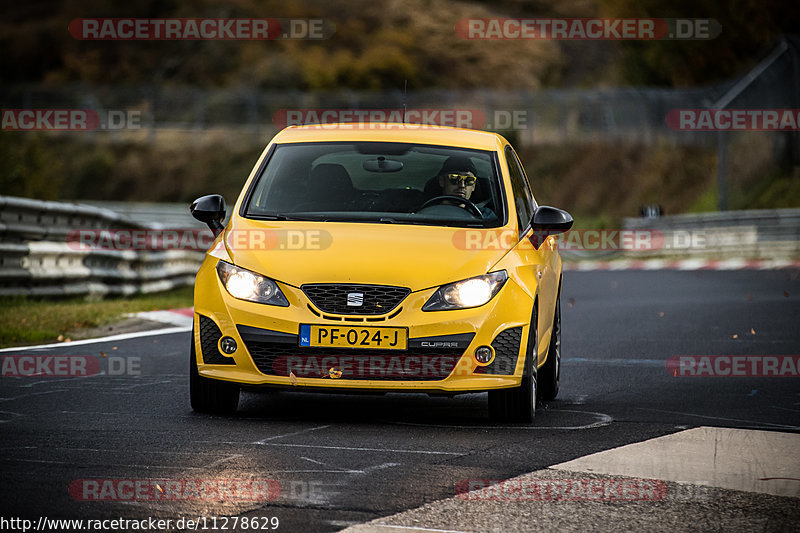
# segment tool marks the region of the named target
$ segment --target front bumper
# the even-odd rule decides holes
[[[411,292],[398,307],[386,314],[367,317],[337,316],[320,312],[299,288],[278,282],[290,305],[280,307],[237,300],[229,295],[220,282],[215,269],[216,259],[207,258],[198,274],[195,287],[194,341],[199,374],[204,377],[234,382],[244,385],[278,388],[431,392],[457,393],[514,387],[520,384],[533,300],[511,277],[492,301],[478,308],[449,311],[424,312],[420,309],[437,288]],[[299,347],[298,337],[301,324],[336,326],[408,327],[408,350],[391,350]],[[477,347],[486,345],[493,347],[494,357],[488,364],[481,364],[473,357]],[[228,357],[219,350],[218,342],[225,335],[236,340],[238,349]]]

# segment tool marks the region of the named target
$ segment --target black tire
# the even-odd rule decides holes
[[[198,372],[194,339],[194,331],[192,337],[189,366],[190,382],[190,396],[191,406],[194,411],[203,413],[226,414],[233,413],[237,410],[241,388],[233,383],[201,377]]]
[[[536,360],[538,332],[537,327],[537,311],[535,306],[531,320],[529,336],[526,351],[522,381],[518,387],[505,389],[490,390],[488,394],[489,417],[495,421],[524,422],[532,422],[535,416],[537,393],[537,369]]]
[[[557,298],[553,321],[552,332],[546,360],[545,364],[539,370],[539,392],[541,400],[550,401],[555,399],[558,395],[560,383],[561,355],[561,321],[560,292]]]

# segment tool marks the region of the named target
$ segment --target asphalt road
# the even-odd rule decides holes
[[[800,380],[796,378],[678,378],[667,372],[666,359],[678,355],[800,355],[800,273],[795,270],[774,271],[566,272],[563,290],[563,351],[562,390],[558,400],[540,406],[534,425],[499,425],[488,422],[485,395],[475,394],[449,398],[394,394],[383,396],[282,393],[244,394],[236,417],[195,415],[187,405],[189,333],[12,353],[77,354],[97,357],[102,369],[131,366],[119,375],[99,374],[89,378],[0,378],[0,516],[7,518],[177,518],[220,517],[278,517],[281,531],[331,531],[453,496],[457,482],[467,479],[504,479],[603,450],[703,425],[800,432]],[[271,501],[82,501],[68,490],[85,480],[137,480],[275,480],[282,491]]]

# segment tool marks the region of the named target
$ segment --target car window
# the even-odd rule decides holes
[[[513,149],[509,146],[510,151],[513,157],[520,169],[525,181],[531,202],[532,207],[534,211],[538,205],[536,202],[531,181],[526,172],[519,157]]]
[[[419,145],[407,143],[384,143],[314,142],[278,144],[255,182],[243,213],[252,218],[275,216],[315,220],[495,227],[501,225],[506,211],[497,171],[495,152],[442,146]],[[437,197],[445,195],[443,180],[465,176],[471,185],[460,192],[469,202]]]
[[[515,202],[520,234],[529,226],[533,213],[535,207],[528,183],[518,159],[512,148],[507,145],[505,153],[512,185],[512,191]]]

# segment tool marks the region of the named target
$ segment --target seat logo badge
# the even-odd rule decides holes
[[[363,305],[364,295],[363,293],[354,292],[347,294],[347,306],[359,307]]]

